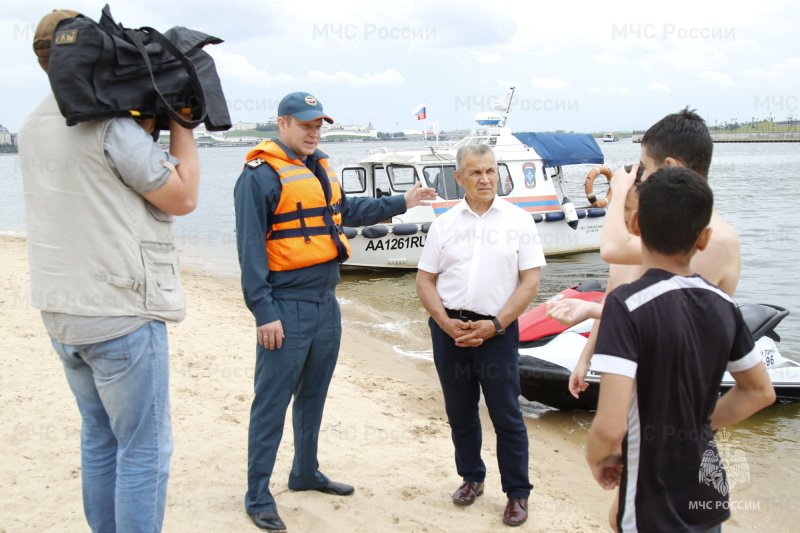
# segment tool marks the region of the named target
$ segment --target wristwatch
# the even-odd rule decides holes
[[[496,317],[494,317],[491,319],[496,329],[496,334],[499,335],[505,335],[506,331],[502,326],[499,321]]]

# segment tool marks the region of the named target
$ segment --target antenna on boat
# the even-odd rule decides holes
[[[499,112],[503,113],[503,117],[499,125],[500,129],[504,127],[508,118],[508,115],[511,109],[511,105],[513,97],[515,90],[515,86],[511,86],[508,95],[507,99],[505,103],[499,99],[495,101],[493,107]]]
[[[508,94],[507,99],[505,105],[502,101],[498,100],[495,101],[493,107],[498,111],[503,113],[503,117],[499,125],[500,128],[504,128],[507,121],[508,115],[511,109],[511,105],[516,85],[524,72],[525,66],[523,66],[514,85],[511,86]]]

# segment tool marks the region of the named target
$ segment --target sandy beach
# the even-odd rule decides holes
[[[355,485],[357,493],[346,498],[288,490],[287,480],[292,458],[291,409],[288,415],[271,487],[289,532],[383,532],[510,531],[501,521],[506,499],[500,488],[493,429],[484,408],[484,457],[488,470],[486,493],[467,509],[452,505],[450,495],[460,483],[453,464],[453,452],[440,389],[432,363],[399,357],[390,346],[346,325],[369,310],[343,307],[345,328],[338,366],[330,390],[322,424],[319,459],[322,470],[333,479]],[[182,271],[188,306],[187,320],[170,328],[172,418],[175,443],[164,526],[164,532],[259,532],[242,509],[246,486],[246,443],[252,387],[255,338],[252,317],[242,301],[238,280],[191,267]],[[29,306],[25,240],[0,236],[2,271],[0,282],[0,408],[3,414],[0,436],[0,533],[89,531],[82,510],[79,445],[80,417],[58,361],[36,311]],[[606,516],[613,494],[600,489],[592,480],[579,444],[531,419],[526,419],[531,443],[530,475],[535,488],[530,501],[530,519],[520,530],[535,532],[607,531]]]

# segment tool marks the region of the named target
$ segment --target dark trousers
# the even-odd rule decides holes
[[[277,509],[269,488],[270,481],[283,431],[286,411],[294,395],[292,414],[294,437],[294,459],[288,485],[291,490],[311,490],[325,486],[329,479],[318,470],[317,453],[320,426],[327,392],[337,361],[341,337],[341,316],[338,303],[335,298],[323,303],[316,303],[288,300],[274,300],[285,335],[281,349],[269,350],[258,344],[255,374],[255,395],[251,408],[248,447],[248,491],[245,498],[246,511],[251,514]]]
[[[506,335],[487,339],[480,347],[464,348],[455,346],[455,341],[431,318],[428,323],[431,330],[435,364],[442,388],[455,451],[455,460],[458,474],[466,481],[484,481],[486,469],[481,457],[482,432],[479,414],[480,393],[482,388],[489,414],[495,429],[497,456],[503,490],[508,497],[527,498],[532,488],[528,474],[528,435],[519,404],[520,387],[518,355],[519,332],[517,321],[508,326]]]

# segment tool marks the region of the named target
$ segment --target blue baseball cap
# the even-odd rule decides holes
[[[301,122],[309,122],[316,119],[321,118],[331,124],[335,121],[323,112],[323,106],[313,95],[303,92],[295,92],[287,95],[280,101],[278,108],[278,116],[290,115]]]

